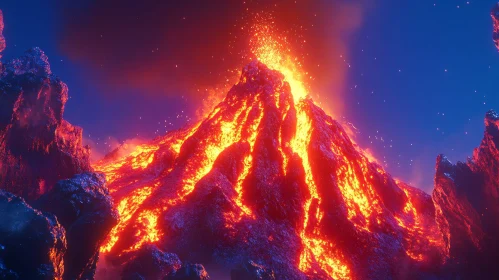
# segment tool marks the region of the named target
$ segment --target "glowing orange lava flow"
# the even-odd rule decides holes
[[[168,135],[149,144],[138,145],[132,148],[126,144],[121,148],[124,154],[119,156],[115,159],[105,159],[93,165],[94,169],[105,173],[111,194],[118,193],[123,188],[134,186],[140,180],[126,178],[131,172],[139,170],[144,171],[153,161],[155,152],[159,150],[162,145],[168,145],[178,154],[181,146],[186,139],[190,137],[197,127],[195,126],[176,139]],[[120,235],[136,213],[139,212],[139,218],[141,222],[148,222],[148,227],[147,232],[138,233],[140,239],[137,242],[132,248],[137,249],[145,242],[154,242],[158,240],[159,234],[156,228],[157,219],[159,214],[148,211],[139,211],[140,207],[143,203],[159,185],[159,182],[149,182],[146,184],[141,184],[134,188],[126,196],[116,195],[114,196],[120,218],[119,222],[111,231],[108,237],[100,249],[101,252],[110,252],[113,247],[119,239]],[[123,181],[119,180],[125,177]]]
[[[411,261],[424,262],[429,254],[442,253],[441,237],[429,211],[424,210],[425,195],[395,181],[378,165],[370,161],[349,138],[339,123],[326,114],[309,98],[303,70],[288,48],[286,37],[276,37],[271,26],[260,24],[253,27],[254,36],[251,41],[252,56],[258,60],[245,67],[239,81],[205,119],[187,129],[171,132],[146,144],[121,148],[126,152],[113,154],[92,166],[106,174],[109,188],[120,214],[120,220],[101,247],[101,252],[117,256],[132,254],[145,244],[159,243],[174,250],[195,250],[199,244],[190,234],[207,225],[210,236],[227,246],[232,246],[228,252],[236,252],[238,248],[250,255],[268,248],[283,251],[275,256],[279,265],[286,263],[302,273],[315,279],[348,279],[369,276],[357,274],[380,252],[390,252],[381,255],[395,258],[405,254]],[[255,240],[265,240],[264,249],[251,251],[249,244],[256,246]],[[291,228],[285,236],[280,236],[283,224]],[[280,245],[274,245],[273,238],[281,238]],[[392,249],[391,244],[403,244]],[[175,247],[177,243],[184,247]]]
[[[301,159],[306,176],[306,182],[309,188],[310,198],[305,201],[304,206],[304,217],[303,226],[300,235],[304,248],[301,254],[299,262],[299,269],[305,271],[310,270],[314,261],[318,262],[321,268],[336,279],[350,279],[350,272],[348,266],[342,261],[342,257],[335,248],[334,244],[321,239],[319,233],[312,236],[307,231],[309,224],[309,215],[314,214],[316,219],[320,221],[321,214],[317,211],[314,213],[310,213],[312,201],[316,200],[320,206],[321,201],[314,180],[309,161],[308,150],[312,128],[311,122],[304,107],[301,103],[309,94],[304,82],[300,63],[297,58],[293,59],[285,37],[276,37],[273,31],[273,26],[268,24],[259,24],[253,26],[254,32],[251,43],[252,51],[259,61],[265,64],[271,69],[276,70],[283,74],[285,81],[289,83],[294,100],[298,104],[295,108],[297,113],[297,119],[295,136],[289,144],[293,152],[297,154]]]
[[[117,204],[117,208],[120,218],[118,225],[113,228],[107,241],[103,246],[102,244],[100,251],[103,252],[109,252],[117,241],[119,237],[118,233],[122,231],[127,223],[131,218],[133,214],[137,211],[142,202],[151,194],[152,190],[152,186],[146,186],[139,189],[136,189],[131,195],[126,197]]]
[[[300,257],[299,268],[303,271],[309,270],[314,259],[318,262],[321,268],[336,279],[348,279],[350,274],[349,268],[343,262],[332,244],[324,240],[320,240],[320,235],[315,234],[312,236],[305,230],[309,227],[310,214],[314,214],[316,219],[319,221],[321,216],[319,212],[314,213],[310,213],[312,201],[315,199],[320,206],[321,201],[313,176],[309,160],[308,151],[312,126],[305,110],[302,106],[297,106],[297,125],[296,134],[291,143],[292,150],[300,156],[306,176],[306,182],[309,188],[310,198],[305,202],[304,209],[304,221],[302,230],[300,234],[304,247],[304,249]]]

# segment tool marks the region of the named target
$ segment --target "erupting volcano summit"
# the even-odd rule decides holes
[[[101,248],[104,253],[118,263],[127,261],[144,244],[154,243],[168,252],[175,252],[182,259],[205,263],[218,263],[230,268],[249,259],[273,269],[280,279],[302,279],[308,276],[314,279],[382,279],[396,275],[403,277],[408,270],[422,272],[443,261],[447,252],[434,218],[435,210],[430,196],[419,190],[394,180],[378,165],[369,161],[350,140],[340,124],[329,116],[309,98],[301,98],[295,103],[290,86],[283,75],[259,62],[252,62],[244,68],[239,81],[206,118],[194,126],[165,135],[148,144],[135,147],[131,154],[119,157],[109,156],[92,167],[106,174],[110,192],[117,204],[121,219]]]
[[[499,115],[491,110],[485,116],[485,131],[483,141],[466,163],[453,164],[443,155],[437,156],[435,184],[432,196],[393,178],[378,164],[370,159],[350,138],[340,123],[324,112],[310,97],[304,79],[311,78],[289,52],[285,37],[275,36],[271,25],[261,24],[251,28],[250,50],[254,60],[243,68],[239,80],[221,101],[199,122],[140,145],[123,145],[96,163],[90,164],[88,147],[82,145],[82,129],[68,123],[62,116],[68,96],[67,86],[52,73],[47,56],[38,48],[30,49],[22,57],[0,65],[0,279],[88,279],[207,280],[209,270],[214,280],[231,280],[402,279],[498,279],[496,266],[499,254]],[[2,15],[0,10],[0,51],[4,49]],[[498,37],[498,15],[494,12],[494,40]]]

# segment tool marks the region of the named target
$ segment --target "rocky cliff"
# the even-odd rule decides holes
[[[28,200],[33,200],[51,189],[58,180],[70,178],[76,174],[91,170],[89,159],[89,148],[82,146],[82,129],[72,125],[63,119],[64,107],[68,97],[68,88],[59,78],[52,74],[47,56],[38,48],[33,48],[25,53],[21,58],[12,60],[4,65],[0,76],[0,174],[0,186],[7,191],[23,197]]]
[[[437,159],[435,181],[435,188],[432,195],[437,211],[437,222],[442,232],[449,255],[448,265],[451,272],[466,278],[474,278],[489,279],[499,276],[498,272],[494,265],[499,257],[499,244],[497,236],[499,236],[499,131],[499,116],[493,111],[488,111],[485,117],[485,131],[483,139],[479,147],[474,150],[473,157],[464,162],[459,162],[455,165],[451,163],[441,154]]]

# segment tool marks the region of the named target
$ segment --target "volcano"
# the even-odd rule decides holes
[[[243,68],[238,81],[219,104],[196,123],[139,145],[124,144],[96,163],[90,164],[90,148],[83,145],[82,130],[63,119],[69,89],[51,70],[48,58],[40,48],[30,49],[21,57],[0,65],[0,279],[110,279],[187,280],[368,279],[498,279],[499,233],[499,115],[492,110],[486,113],[484,138],[467,162],[452,163],[443,155],[437,156],[434,189],[431,196],[392,177],[351,139],[341,124],[323,110],[310,96],[304,81],[312,77],[301,68],[298,58],[290,53],[286,36],[280,36],[265,22],[251,27],[250,51],[256,59]],[[492,12],[494,27],[493,39],[499,47],[499,5]],[[0,53],[4,47],[2,14],[0,10]]]
[[[233,267],[248,260],[273,269],[279,279],[375,279],[406,278],[409,270],[412,276],[427,273],[444,261],[448,253],[435,219],[435,210],[431,197],[422,191],[395,180],[379,165],[370,161],[350,139],[340,124],[328,115],[309,98],[295,98],[285,76],[256,60],[244,68],[239,81],[205,119],[187,128],[169,133],[147,144],[131,147],[125,145],[94,165],[94,169],[106,173],[108,186],[122,218],[99,250],[116,264],[127,263],[143,245],[154,244],[166,251],[176,253],[183,260]]]

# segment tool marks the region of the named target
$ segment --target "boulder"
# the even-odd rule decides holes
[[[166,253],[162,251],[154,245],[146,245],[137,252],[135,257],[124,265],[122,276],[123,280],[145,279],[150,280],[162,280],[167,275],[181,268],[182,263],[181,262],[177,255],[170,253]]]
[[[100,173],[85,173],[77,175],[70,179],[62,180],[57,183],[52,190],[44,195],[38,200],[34,204],[37,208],[55,215],[66,230],[68,249],[64,257],[65,265],[64,279],[82,279],[93,278],[95,271],[95,267],[99,254],[99,247],[110,231],[116,224],[118,219],[118,213],[114,207],[113,202],[105,185],[105,176]]]
[[[241,265],[240,267],[232,270],[231,273],[231,280],[276,280],[274,273],[271,269],[268,269],[263,266],[256,263],[250,260]]]
[[[170,274],[166,277],[163,279],[168,280],[206,280],[210,279],[208,273],[205,269],[203,265],[199,264],[192,264],[186,263],[188,264],[183,265],[180,269]]]
[[[55,216],[43,213],[31,207],[21,198],[0,189],[0,279],[25,279],[38,280],[61,279],[64,272],[64,264],[63,257],[66,250],[66,241],[64,228],[60,225]]]

